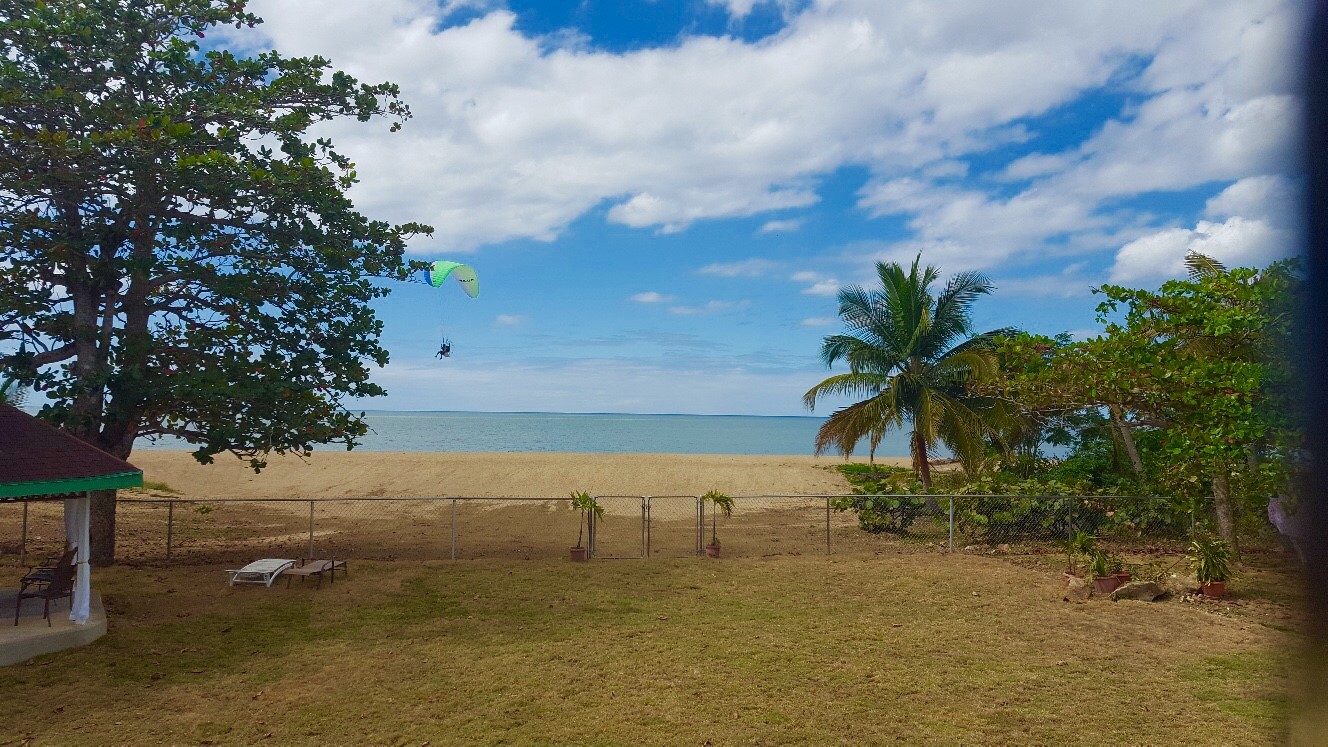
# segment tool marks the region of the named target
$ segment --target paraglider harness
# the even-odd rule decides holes
[[[450,357],[452,346],[450,340],[443,338],[440,348],[436,356],[439,359]]]

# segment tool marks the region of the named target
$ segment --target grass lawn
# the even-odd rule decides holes
[[[114,568],[94,576],[111,618],[112,633],[93,646],[0,669],[5,715],[0,743],[63,744],[617,744],[1272,744],[1284,737],[1295,621],[1294,602],[1276,589],[1292,583],[1280,572],[1253,569],[1242,577],[1246,596],[1227,603],[1062,603],[1058,574],[990,558],[934,555],[665,561],[353,563],[349,580],[321,588],[226,588],[220,568]]]

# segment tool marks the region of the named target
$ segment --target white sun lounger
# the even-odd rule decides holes
[[[296,561],[287,559],[273,559],[269,558],[254,561],[237,570],[226,570],[230,574],[229,585],[233,586],[238,583],[260,583],[269,587],[282,572],[294,566]]]

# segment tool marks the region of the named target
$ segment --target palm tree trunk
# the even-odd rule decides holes
[[[926,441],[918,431],[914,431],[911,440],[911,448],[915,475],[922,483],[925,491],[929,492],[931,488],[931,476],[928,458]],[[939,514],[941,510],[937,498],[928,494],[924,499],[927,512],[933,515]]]

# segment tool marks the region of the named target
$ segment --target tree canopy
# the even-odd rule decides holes
[[[0,19],[0,372],[45,395],[42,417],[123,459],[139,436],[173,435],[195,444],[200,462],[230,450],[260,467],[269,452],[306,451],[315,443],[353,444],[366,428],[343,400],[384,394],[370,379],[370,367],[388,362],[371,302],[389,291],[378,279],[403,279],[418,266],[403,259],[406,240],[430,227],[373,220],[357,211],[346,192],[357,181],[353,163],[315,130],[327,120],[389,118],[393,131],[411,115],[394,84],[363,84],[320,57],[287,58],[273,52],[244,57],[201,45],[214,28],[258,25],[241,0],[87,0],[78,3],[10,0]],[[103,523],[94,550],[104,562],[109,541]]]
[[[865,398],[833,413],[819,430],[816,442],[817,453],[833,449],[850,455],[861,438],[868,437],[873,455],[884,433],[909,421],[913,429],[910,444],[916,474],[924,485],[931,485],[928,450],[943,442],[963,460],[981,459],[995,400],[972,389],[996,373],[992,342],[1001,332],[972,335],[970,312],[973,302],[992,291],[991,283],[979,273],[956,274],[934,295],[931,287],[941,278],[938,268],[921,265],[920,255],[908,269],[896,263],[876,263],[880,288],[846,287],[839,292],[839,314],[847,331],[824,338],[820,357],[829,366],[843,359],[849,366],[848,372],[829,377],[807,392],[803,402],[810,410],[826,396],[843,395]]]

